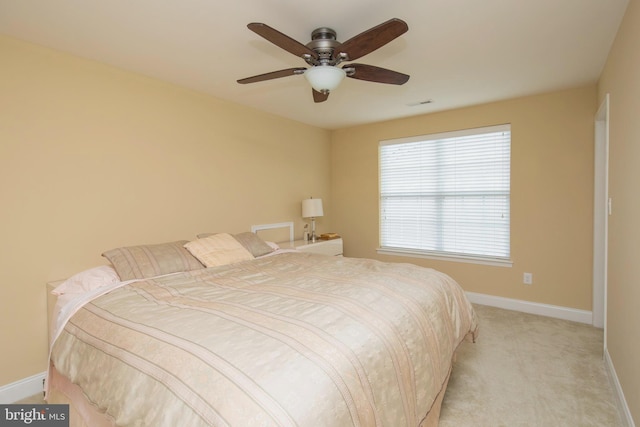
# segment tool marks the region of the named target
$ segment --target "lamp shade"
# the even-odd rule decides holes
[[[308,218],[323,217],[323,210],[322,199],[317,199],[309,198],[311,199],[306,199],[302,201],[302,218]]]
[[[304,75],[307,80],[316,91],[323,93],[329,92],[337,88],[346,75],[346,72],[341,68],[325,65],[318,66],[315,66],[308,69],[304,72]]]

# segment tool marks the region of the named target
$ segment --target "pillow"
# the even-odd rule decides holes
[[[203,238],[209,237],[217,233],[201,233],[196,236],[198,239]]]
[[[207,267],[211,267],[225,265],[255,258],[249,251],[232,236],[226,233],[219,233],[187,243],[183,246],[203,264]]]
[[[273,249],[271,250],[274,251],[281,249],[280,248],[280,247],[277,243],[269,241],[264,242]]]
[[[170,273],[194,270],[204,268],[202,264],[184,248],[185,240],[160,244],[132,246],[113,249],[101,254],[110,261],[122,281],[133,279],[142,279]]]
[[[120,282],[120,278],[112,266],[100,266],[75,274],[52,290],[53,294],[58,295],[78,293],[82,293]]]
[[[255,257],[259,257],[272,252],[277,249],[270,245],[259,237],[258,235],[252,232],[244,232],[242,233],[231,235]],[[196,238],[200,239],[212,236],[218,233],[199,233]]]
[[[236,234],[232,236],[243,246],[255,257],[259,257],[265,255],[274,251],[275,250],[253,232],[245,232],[243,233]]]

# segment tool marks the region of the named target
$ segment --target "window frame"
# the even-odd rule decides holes
[[[505,267],[513,266],[511,248],[512,237],[511,232],[511,177],[512,173],[511,156],[512,139],[510,123],[497,125],[480,127],[400,138],[380,141],[378,148],[378,216],[379,224],[377,253],[386,255],[403,256],[468,263],[491,265]],[[509,141],[509,175],[508,198],[509,213],[508,230],[508,256],[503,257],[486,255],[449,252],[441,250],[432,250],[391,247],[382,246],[383,232],[383,206],[382,183],[383,179],[382,172],[382,146],[440,140],[464,136],[479,135],[507,130],[510,134]]]

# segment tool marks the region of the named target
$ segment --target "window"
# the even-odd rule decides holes
[[[380,171],[380,252],[443,257],[480,262],[510,263],[510,125],[496,126],[386,141],[381,141],[379,149]]]

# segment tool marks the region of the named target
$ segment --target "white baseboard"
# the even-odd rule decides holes
[[[38,393],[42,393],[43,389],[43,382],[47,372],[43,372],[0,387],[0,404],[10,404],[36,394]]]
[[[617,406],[622,419],[623,425],[629,427],[636,427],[632,417],[620,383],[612,361],[609,354],[608,349],[605,348],[604,353],[605,368],[607,371],[609,379],[610,380]]]
[[[470,292],[466,292],[468,299],[473,303],[533,314],[556,318],[588,324],[592,324],[593,320],[593,315],[591,311],[582,310],[564,307],[532,302]]]

